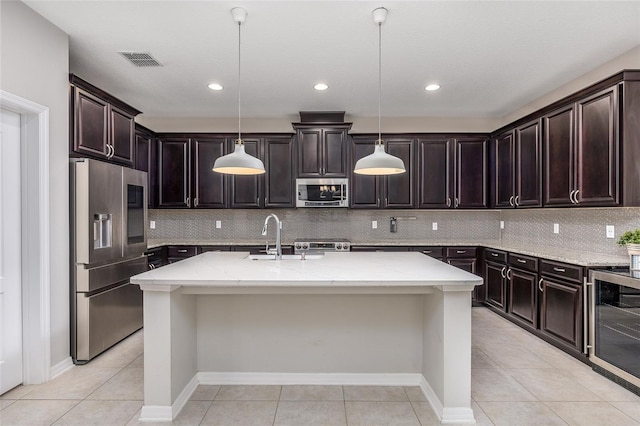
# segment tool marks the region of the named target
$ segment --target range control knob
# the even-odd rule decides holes
[[[300,243],[296,243],[295,246],[296,249],[300,249],[301,248],[301,244]]]
[[[342,248],[342,244],[341,243],[337,243],[336,245],[336,249],[339,250],[343,249]]]
[[[343,245],[343,249],[348,251],[349,249],[349,245],[348,243],[344,243]]]
[[[305,242],[302,246],[303,249],[308,249],[309,247],[310,246],[306,243]]]

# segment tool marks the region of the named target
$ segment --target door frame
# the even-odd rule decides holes
[[[0,107],[18,113],[21,117],[20,134],[22,200],[21,205],[23,221],[21,227],[22,248],[21,253],[22,268],[23,346],[23,383],[28,384],[36,384],[48,381],[51,377],[51,343],[50,294],[50,252],[49,235],[50,231],[49,160],[49,108],[0,89]]]

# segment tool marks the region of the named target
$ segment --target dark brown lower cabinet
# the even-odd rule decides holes
[[[579,285],[563,282],[543,277],[540,281],[541,298],[540,321],[540,331],[554,339],[558,340],[575,348],[581,350],[583,337],[582,302],[583,298],[582,287]]]
[[[509,302],[507,312],[511,317],[520,322],[535,329],[538,325],[538,275],[534,273],[510,267],[507,275],[508,281]]]
[[[485,302],[494,306],[505,312],[506,304],[506,272],[507,268],[506,265],[492,262],[485,262]]]

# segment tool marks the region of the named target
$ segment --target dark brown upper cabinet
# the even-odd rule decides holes
[[[288,135],[284,136],[272,136],[250,137],[244,139],[246,152],[259,158],[264,162],[266,173],[262,175],[248,176],[230,176],[230,208],[259,208],[282,207],[295,207],[294,173],[295,167],[295,146],[292,137]]]
[[[212,170],[214,162],[220,157],[228,153],[228,142],[227,138],[221,137],[195,137],[191,139],[191,145],[193,170],[192,187],[194,208],[224,208],[228,206],[227,188],[226,175],[217,173]]]
[[[190,138],[178,137],[163,137],[161,136],[158,141],[158,207],[169,208],[189,208],[191,205],[191,153]]]
[[[157,140],[153,132],[139,125],[136,125],[134,160],[134,169],[147,172],[148,208],[155,208],[157,204],[157,149]]]
[[[537,119],[501,134],[493,139],[492,150],[492,189],[493,198],[491,206],[501,208],[542,207],[542,149],[541,120]]]
[[[487,173],[487,146],[488,142],[486,137],[423,137],[418,139],[418,208],[487,208],[487,201],[486,179]]]
[[[296,135],[298,150],[298,177],[347,177],[347,151],[348,131],[351,127],[350,123],[326,125],[294,123],[293,126],[296,131]]]
[[[408,209],[416,207],[415,193],[416,195],[415,162],[416,156],[414,139],[397,137],[384,138],[386,152],[403,160],[406,172],[401,174],[385,176],[371,176],[355,174],[352,170],[359,159],[374,152],[375,142],[378,136],[364,135],[353,136],[351,143],[351,163],[350,168],[351,172],[349,194],[350,192],[350,208],[403,208]]]
[[[544,162],[544,206],[614,206],[619,204],[619,149],[618,126],[618,85],[604,90],[547,114],[543,118],[545,132],[543,137],[545,155]]]
[[[70,153],[75,156],[86,156],[130,166],[134,165],[135,131],[134,117],[141,112],[117,99],[87,82],[71,74],[70,79],[71,88],[70,143]]]

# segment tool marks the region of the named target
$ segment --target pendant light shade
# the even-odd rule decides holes
[[[264,163],[261,160],[246,153],[241,134],[241,92],[240,88],[241,78],[241,29],[242,25],[246,19],[247,13],[245,9],[240,7],[235,7],[231,11],[234,20],[238,25],[238,138],[235,142],[233,153],[225,155],[216,159],[212,170],[219,173],[237,175],[255,175],[265,173]]]
[[[373,11],[374,22],[378,25],[379,39],[379,56],[378,60],[379,82],[379,100],[378,123],[378,139],[375,146],[374,153],[364,157],[357,161],[354,168],[354,173],[366,175],[389,175],[398,174],[406,172],[404,162],[399,158],[391,155],[385,152],[384,145],[381,136],[381,67],[381,25],[386,21],[387,9],[383,8],[378,8]]]

